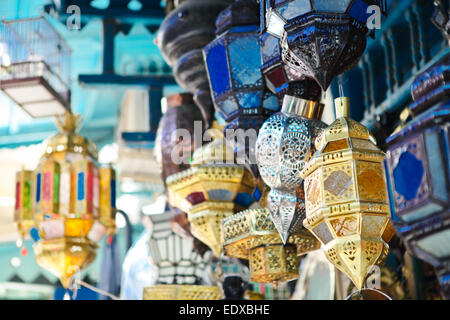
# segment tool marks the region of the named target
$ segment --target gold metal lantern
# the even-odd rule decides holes
[[[57,118],[57,124],[60,130],[58,134],[45,141],[45,152],[34,171],[22,171],[17,174],[16,191],[16,211],[15,220],[22,235],[29,233],[34,242],[33,247],[37,263],[60,279],[64,287],[68,287],[71,276],[91,263],[96,257],[97,242],[106,234],[111,235],[115,233],[115,200],[116,196],[115,185],[115,171],[110,167],[100,167],[97,163],[97,153],[95,145],[77,133],[80,121],[78,116],[68,112],[63,117]]]
[[[284,244],[275,226],[270,217],[270,211],[266,208],[260,208],[256,209],[251,209],[240,212],[225,219],[222,222],[224,252],[226,256],[249,260],[251,276],[251,281],[258,282],[274,283],[292,280],[298,278],[298,268],[300,261],[300,254],[310,251],[319,249],[320,245],[312,235],[306,230],[299,226],[292,232],[285,245]]]
[[[349,98],[343,97],[335,100],[336,113],[338,118],[318,136],[315,143],[317,151],[301,172],[301,176],[305,179],[306,218],[303,222],[304,226],[309,230],[322,242],[324,251],[328,260],[348,276],[360,291],[372,266],[382,263],[387,255],[389,248],[387,243],[393,235],[390,225],[390,214],[383,163],[384,154],[376,145],[376,141],[366,127],[349,118]]]
[[[223,295],[219,287],[213,286],[185,285],[159,285],[144,288],[143,296],[143,300],[219,300],[223,298]]]
[[[194,152],[191,163],[191,168],[170,176],[165,180],[168,188],[169,203],[187,213],[191,226],[191,233],[197,238],[210,247],[218,258],[222,252],[222,245],[220,237],[221,231],[221,220],[239,211],[247,208],[255,201],[255,197],[259,199],[255,180],[249,171],[242,166],[234,163],[234,151],[228,147],[222,133],[218,130],[211,130],[214,140]]]

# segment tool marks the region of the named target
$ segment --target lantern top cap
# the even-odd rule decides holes
[[[330,142],[345,139],[355,139],[368,140],[376,145],[376,140],[366,127],[349,117],[349,109],[350,101],[348,97],[342,97],[335,99],[335,106],[337,119],[329,126],[324,130],[321,133],[316,139],[315,144],[316,150],[321,150]]]
[[[80,153],[97,160],[97,148],[95,144],[77,133],[81,123],[80,115],[76,115],[68,111],[65,114],[56,118],[56,124],[60,131],[58,134],[46,140],[45,147],[44,156],[48,157],[60,152],[69,152]]]
[[[259,9],[256,1],[252,0],[237,0],[227,7],[227,8],[220,12],[216,20],[216,33],[217,35],[221,34],[235,26],[259,25]]]

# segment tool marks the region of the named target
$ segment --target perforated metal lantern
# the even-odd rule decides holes
[[[450,105],[448,84],[450,79],[448,72],[450,65],[450,56],[449,54],[416,78],[412,86],[413,103],[409,106],[415,117],[398,132],[390,136],[386,141],[388,148],[386,160],[390,190],[392,218],[395,227],[411,253],[435,267],[441,284],[442,294],[446,299],[450,299],[450,249],[448,245],[450,230],[448,226],[450,219],[450,166],[449,162],[450,138]]]
[[[326,128],[326,124],[320,121],[323,109],[323,105],[318,102],[296,98],[286,95],[285,97],[282,111],[272,116],[265,122],[260,130],[256,144],[256,158],[260,174],[265,183],[272,188],[269,195],[269,208],[272,219],[284,242],[286,242],[290,234],[305,217],[303,182],[300,172],[315,150],[313,142],[322,129]]]
[[[216,21],[216,39],[209,43],[203,50],[211,89],[216,109],[229,124],[226,128],[258,129],[269,115],[279,110],[280,106],[276,97],[270,91],[266,89],[261,71],[261,48],[259,44],[259,24],[258,7],[255,1],[247,0],[238,0],[221,12]]]
[[[304,178],[306,209],[306,218],[303,223],[323,244],[323,248],[328,260],[348,276],[360,291],[372,266],[382,263],[387,255],[389,238],[392,234],[388,226],[390,217],[383,163],[384,153],[376,147],[375,139],[364,126],[349,118],[349,105],[348,98],[337,98],[336,103],[336,113],[338,117],[316,140],[315,144],[317,152],[305,166],[299,176]]]
[[[222,245],[220,237],[222,219],[248,207],[254,202],[259,199],[260,193],[259,189],[255,187],[256,182],[250,172],[243,167],[234,163],[234,151],[228,147],[219,130],[214,141],[196,150],[194,154],[191,168],[168,177],[166,183],[168,187],[169,203],[174,206],[188,213],[192,234],[211,248],[218,258],[222,251]]]
[[[19,183],[16,188],[18,200],[16,218],[20,232],[31,226],[29,233],[35,243],[33,247],[37,263],[60,279],[64,287],[68,286],[71,276],[91,263],[96,255],[97,242],[106,234],[111,235],[115,233],[115,201],[116,197],[115,172],[111,167],[100,167],[97,163],[97,154],[95,145],[76,132],[79,125],[79,117],[68,112],[64,117],[56,119],[61,132],[47,140],[45,144],[45,151],[32,175],[31,187],[29,177],[19,173]],[[23,210],[31,205],[33,212]],[[28,195],[24,204],[24,193]],[[32,204],[28,202],[31,195]],[[34,223],[30,226],[31,218]]]
[[[275,283],[279,281],[288,281],[298,278],[298,268],[300,261],[300,254],[306,252],[318,249],[320,246],[311,234],[304,229],[296,228],[284,245],[270,217],[269,209],[264,208],[259,209],[251,209],[240,212],[225,219],[222,222],[224,252],[226,256],[249,260],[250,265],[251,281],[258,282]]]
[[[281,39],[282,59],[286,64],[303,74],[314,79],[326,90],[334,77],[352,68],[363,53],[366,46],[366,37],[370,33],[367,27],[368,20],[373,13],[368,6],[377,5],[384,14],[386,10],[385,0],[344,0],[340,1],[318,0],[261,0],[262,11],[264,15],[266,31]]]

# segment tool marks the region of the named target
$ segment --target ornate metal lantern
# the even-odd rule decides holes
[[[194,99],[199,106],[208,127],[214,115],[214,108],[211,99],[210,89],[203,59],[202,48],[214,38],[214,23],[219,12],[229,5],[230,0],[185,0],[166,16],[158,31],[157,42],[164,58],[169,65],[173,67],[174,75],[177,83],[194,95]]]
[[[266,31],[260,37],[262,66],[261,70],[263,74],[267,88],[278,97],[279,101],[282,102],[284,95],[288,92],[289,82],[304,79],[304,75],[282,62],[281,56],[280,39],[267,32]]]
[[[224,251],[226,256],[249,260],[251,277],[251,281],[258,282],[269,282],[288,281],[298,278],[298,268],[300,261],[299,255],[309,251],[316,250],[321,246],[312,235],[306,230],[298,227],[291,233],[291,235],[284,245],[270,217],[269,209],[264,208],[259,209],[251,209],[243,211],[222,220],[223,239]]]
[[[336,113],[338,117],[329,127],[322,132],[316,140],[315,145],[317,151],[299,175],[304,178],[306,210],[306,218],[303,223],[323,244],[325,253],[329,261],[349,277],[360,291],[372,266],[383,262],[388,252],[387,242],[392,234],[389,227],[389,210],[383,164],[384,153],[377,148],[375,139],[364,126],[349,118],[349,103],[348,98],[337,98],[336,103]]]
[[[303,182],[300,172],[314,151],[314,146],[312,142],[322,130],[326,128],[326,124],[320,121],[324,105],[318,102],[285,95],[282,111],[270,117],[263,125],[258,136],[256,147],[256,156],[259,170],[262,178],[267,185],[272,188],[269,195],[268,206],[273,221],[284,243],[305,217]],[[312,80],[302,80],[306,93],[317,92],[315,99],[320,98],[320,87]]]
[[[221,257],[222,247],[220,239],[220,223],[223,218],[231,215],[235,212],[249,207],[254,201],[259,199],[260,191],[255,186],[255,181],[250,172],[243,167],[234,163],[234,152],[227,145],[221,132],[215,128],[216,133],[210,130],[215,137],[214,141],[198,149],[194,152],[191,168],[168,177],[166,183],[168,187],[169,203],[187,213],[191,226],[192,234],[210,247],[217,257]]]
[[[219,287],[213,286],[202,286],[202,274],[205,267],[205,262],[193,249],[192,239],[183,238],[174,233],[170,226],[170,220],[172,215],[169,211],[163,214],[151,216],[152,226],[152,232],[149,241],[149,250],[152,261],[158,268],[157,284],[153,286],[145,287],[143,291],[143,300],[216,300],[221,299],[223,295]]]
[[[450,169],[449,165],[450,135],[450,107],[448,86],[449,82],[450,54],[446,56],[417,77],[412,85],[412,95],[414,100],[410,108],[415,117],[398,132],[390,136],[386,141],[388,148],[386,160],[390,190],[392,219],[397,231],[412,254],[435,267],[441,284],[441,292],[446,299],[450,299],[450,251],[447,245],[450,234],[448,224],[450,220]]]
[[[349,0],[339,1],[317,0],[289,0],[285,1],[267,0],[261,0],[261,5],[267,32],[279,38],[281,42],[282,58],[285,63],[302,74],[316,80],[325,91],[334,77],[352,68],[363,53],[366,45],[366,37],[370,33],[367,27],[370,16],[380,12],[374,11],[371,15],[369,5],[377,5],[379,10],[386,14],[386,7],[385,0],[359,0],[353,1]]]
[[[221,12],[216,21],[217,30],[216,31],[217,37],[203,49],[209,80],[216,109],[228,123],[225,129],[253,129],[258,130],[268,116],[279,110],[280,106],[276,96],[271,93],[265,86],[264,80],[261,71],[261,49],[259,43],[259,25],[258,8],[256,2],[251,0],[238,0]],[[246,155],[251,156],[253,152],[254,144],[246,147]],[[237,149],[243,148],[239,141],[236,145]]]
[[[115,171],[109,167],[99,167],[96,162],[96,147],[85,138],[77,134],[76,130],[79,125],[79,117],[67,112],[63,121],[57,117],[60,133],[46,141],[45,152],[37,168],[33,173],[25,172],[18,174],[18,180],[16,186],[16,209],[16,220],[22,233],[27,230],[34,223],[30,230],[30,234],[35,243],[33,247],[38,264],[60,278],[63,285],[67,287],[72,275],[92,262],[96,255],[97,243],[105,233],[112,235],[115,231]],[[34,208],[31,213],[28,208]],[[33,181],[29,180],[32,174]]]

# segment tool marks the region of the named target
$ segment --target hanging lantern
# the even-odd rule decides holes
[[[300,262],[299,254],[318,249],[320,245],[311,234],[304,229],[296,228],[284,245],[270,217],[269,209],[264,208],[258,209],[251,209],[240,212],[222,220],[223,240],[224,252],[226,256],[249,260],[251,277],[251,281],[258,282],[274,283],[292,280],[298,278],[298,266]]]
[[[195,127],[196,123],[200,123],[200,131],[196,134],[202,134],[204,121],[200,110],[194,102],[192,94],[183,93],[181,94],[174,94],[165,98],[166,110],[159,123],[154,151],[155,157],[161,168],[161,176],[164,183],[167,177],[178,172],[188,169],[190,167],[189,162],[190,156],[194,150],[195,146]],[[185,212],[175,208],[173,211],[172,225],[174,231],[183,236],[191,237],[189,221]],[[183,130],[189,133],[190,139],[185,141],[180,139],[180,136],[175,134],[176,130]],[[179,152],[179,157],[188,156],[180,162],[174,162],[172,154],[176,148]]]
[[[149,241],[149,251],[151,259],[151,263],[158,267],[158,277],[155,285],[143,288],[143,300],[218,300],[224,296],[218,286],[206,286],[200,285],[202,281],[202,276],[205,266],[205,262],[193,249],[192,240],[181,237],[172,231],[170,225],[171,213],[167,212],[163,214],[150,216],[152,223],[152,229]]]
[[[448,87],[449,82],[450,54],[445,57],[417,76],[412,85],[412,96],[414,101],[410,106],[411,111],[415,117],[400,130],[389,137],[386,141],[388,149],[386,162],[390,191],[392,218],[395,227],[410,253],[435,267],[441,286],[442,296],[446,299],[450,299],[450,251],[447,244],[450,238],[450,230],[448,226],[450,222],[450,169],[449,165],[450,135],[450,105],[449,101],[450,91]]]
[[[202,48],[214,38],[214,22],[219,12],[229,5],[229,0],[185,0],[168,14],[161,24],[158,32],[156,42],[166,62],[172,67],[175,78],[178,84],[194,95],[194,99],[202,111],[206,127],[210,125],[214,115],[214,108],[211,98],[210,90],[202,53]]]
[[[285,95],[282,111],[272,116],[265,122],[260,130],[256,145],[256,156],[259,170],[262,178],[267,185],[272,188],[269,195],[268,205],[272,219],[285,244],[291,232],[302,222],[305,217],[303,182],[300,172],[314,151],[314,147],[311,143],[327,125],[320,121],[324,105],[318,102]],[[315,91],[320,94],[313,98],[319,99],[321,91],[314,80],[305,80],[301,82],[306,87],[305,92],[310,93]],[[312,91],[309,87],[316,89]]]
[[[354,67],[366,48],[366,38],[368,34],[374,34],[372,29],[369,33],[368,25],[373,14],[379,12],[371,10],[370,6],[376,5],[382,13],[386,13],[386,5],[385,0],[358,0],[354,1],[348,0],[340,1],[318,0],[289,0],[285,1],[261,0],[262,11],[265,15],[264,20],[267,32],[279,38],[282,52],[282,60],[289,66],[304,75],[313,78],[319,83],[323,90],[327,89],[334,77]]]
[[[79,123],[79,117],[68,112],[63,119],[57,118],[57,123],[61,132],[45,142],[45,153],[33,174],[32,191],[32,214],[33,226],[29,232],[35,243],[33,247],[37,262],[41,266],[49,271],[60,279],[64,287],[68,286],[71,276],[91,263],[96,255],[97,242],[106,234],[111,235],[115,233],[115,171],[109,167],[99,167],[96,162],[97,153],[95,145],[76,133]],[[24,192],[29,189],[31,173],[25,174],[20,172],[16,198],[20,203],[15,205],[19,210],[16,215],[19,228],[31,225],[29,211],[22,211],[29,206],[24,204]]]
[[[238,0],[221,12],[216,20],[216,39],[209,43],[203,50],[205,60],[214,103],[216,110],[228,123],[224,129],[242,129],[249,135],[248,129],[253,129],[255,134],[269,115],[279,110],[280,106],[276,96],[267,89],[261,72],[261,48],[259,42],[259,25],[258,7],[255,1],[249,0]],[[232,140],[227,133],[227,139],[231,142],[234,149],[251,169],[256,177],[258,173],[253,161],[254,149],[254,140],[249,136],[250,144],[243,139]]]
[[[167,108],[160,121],[159,125],[160,129],[157,139],[160,139],[159,153],[161,154],[162,178],[164,182],[169,175],[185,170],[189,168],[189,158],[194,150],[195,144],[195,140],[194,131],[196,122],[201,125],[200,128],[203,129],[202,115],[199,109],[196,105],[191,94],[183,93],[185,94],[175,94],[165,98]],[[173,162],[172,154],[174,149],[179,150],[180,157],[184,155],[189,157],[178,163]],[[181,140],[179,135],[174,134],[176,130],[187,130],[191,138],[186,141]],[[199,135],[204,132],[198,132]]]
[[[383,165],[384,153],[377,148],[375,139],[364,126],[349,118],[349,98],[339,98],[335,100],[337,118],[331,125],[320,134],[316,140],[315,145],[317,151],[309,162],[305,166],[299,176],[304,178],[306,210],[306,218],[302,224],[309,230],[322,242],[325,253],[329,261],[348,276],[360,291],[372,266],[383,262],[388,252],[387,242],[392,234],[389,228],[389,211]]]
[[[218,258],[222,251],[222,245],[220,239],[220,224],[221,220],[237,211],[247,208],[254,202],[259,199],[260,191],[255,185],[255,181],[250,172],[243,167],[234,163],[234,152],[227,145],[220,130],[210,130],[215,140],[194,152],[191,168],[168,177],[166,181],[168,189],[169,203],[187,213],[191,226],[191,231],[194,236],[209,246]]]

